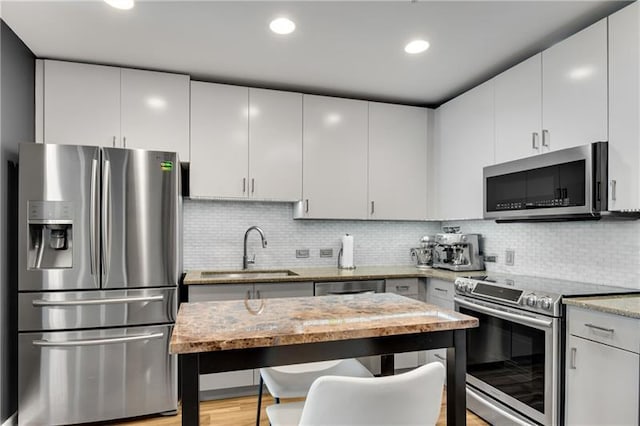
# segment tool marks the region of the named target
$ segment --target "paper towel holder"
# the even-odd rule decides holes
[[[338,254],[338,269],[348,270],[352,270],[356,269],[356,266],[354,265],[348,266],[344,266],[343,263],[343,247],[341,247]],[[349,234],[346,234],[346,236],[349,236]]]
[[[341,269],[348,270],[352,270],[356,269],[356,266],[355,265],[349,266],[343,266],[342,264],[342,260],[343,250],[341,247],[338,254],[338,268]]]

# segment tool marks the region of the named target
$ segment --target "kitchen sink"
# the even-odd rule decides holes
[[[248,280],[282,278],[299,275],[289,270],[246,270],[244,271],[204,271],[200,273],[202,278],[229,279],[244,279]]]

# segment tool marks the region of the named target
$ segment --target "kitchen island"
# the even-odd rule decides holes
[[[182,303],[170,343],[170,353],[180,354],[182,362],[182,422],[186,425],[199,424],[199,374],[210,373],[370,355],[381,355],[436,348],[447,348],[447,423],[453,425],[465,425],[466,328],[478,327],[477,319],[459,313],[390,293],[330,296],[196,303]]]

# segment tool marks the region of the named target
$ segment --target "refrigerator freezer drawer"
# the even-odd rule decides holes
[[[177,309],[177,287],[165,288],[128,290],[107,290],[103,291],[20,293],[18,297],[19,307],[19,331],[63,330],[153,324],[174,323]]]
[[[172,325],[158,326],[66,332],[32,333],[19,333],[19,346],[18,424],[23,425],[55,425],[101,421],[177,410],[177,357],[168,353]]]

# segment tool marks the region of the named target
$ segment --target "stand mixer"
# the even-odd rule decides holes
[[[433,251],[436,243],[433,236],[423,236],[420,241],[420,247],[412,248],[410,250],[411,257],[416,261],[416,267],[420,269],[431,269],[433,262]]]

